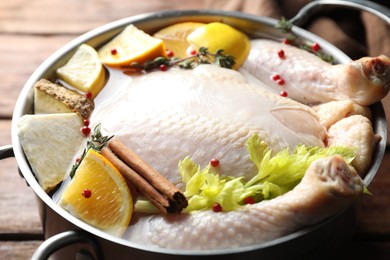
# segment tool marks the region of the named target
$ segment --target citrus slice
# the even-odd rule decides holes
[[[222,53],[234,56],[236,62],[234,68],[238,69],[245,60],[249,52],[250,48],[250,41],[247,35],[240,31],[226,24],[221,23],[217,22],[214,22],[200,27],[195,30],[187,36],[187,41],[197,49],[201,47],[206,47],[209,51],[213,53],[220,49],[221,49],[225,52]]]
[[[153,37],[139,29],[133,25],[129,25],[119,34],[99,49],[98,54],[101,61],[108,66],[119,67],[129,65],[133,62],[143,63],[149,60],[153,60],[155,58],[161,56],[166,56],[166,52],[164,42],[160,39]]]
[[[98,94],[103,87],[105,82],[105,71],[103,66],[98,57],[96,50],[92,47],[86,44],[81,44],[73,55],[65,65],[57,69],[57,73],[58,77],[62,79],[73,87],[87,93],[89,92],[93,99]]]
[[[198,28],[206,24],[203,23],[194,22],[184,22],[180,23],[174,24],[160,30],[153,35],[155,37],[163,40],[165,45],[166,49],[172,51],[175,57],[183,58],[188,56],[187,50],[190,45],[186,39],[188,35]]]
[[[124,178],[119,172],[106,158],[90,148],[77,169],[73,178],[63,193],[59,202],[60,205],[74,215],[87,223],[111,234],[121,236],[124,232],[130,222],[133,209],[133,200],[128,186]]]

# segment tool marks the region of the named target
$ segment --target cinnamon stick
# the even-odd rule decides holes
[[[123,176],[127,180],[131,183],[138,188],[138,190],[148,198],[161,212],[165,214],[169,212],[171,207],[169,201],[161,194],[151,185],[135,171],[129,167],[122,161],[109,149],[109,148],[105,147],[101,150],[101,154],[114,165]]]
[[[188,202],[182,191],[166,179],[161,175],[153,168],[145,162],[136,154],[130,149],[124,145],[121,141],[117,139],[113,139],[108,143],[108,147],[124,162],[131,168],[140,175],[157,190],[170,201],[173,208],[171,210],[180,212],[184,208],[188,205]]]

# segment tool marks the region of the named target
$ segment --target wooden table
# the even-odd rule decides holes
[[[0,146],[11,144],[11,119],[13,110],[18,94],[28,77],[41,62],[61,46],[83,33],[105,23],[136,14],[167,9],[182,9],[203,7],[200,1],[160,1],[156,0],[140,1],[135,5],[132,1],[106,0],[95,1],[91,0],[69,0],[65,1],[55,0],[16,0],[16,1],[0,1]],[[33,192],[19,175],[14,157],[0,161],[0,259],[29,259],[34,251],[43,242],[43,233]],[[388,259],[390,254],[390,153],[388,153],[375,179],[369,187],[374,196],[365,196],[362,201],[362,205],[357,213],[357,223],[355,236],[341,252],[351,259]],[[390,101],[385,100],[386,111],[389,111]]]

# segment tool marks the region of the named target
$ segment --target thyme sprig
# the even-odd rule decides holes
[[[99,125],[96,125],[93,131],[93,134],[91,135],[89,140],[87,140],[86,148],[84,149],[82,154],[77,162],[73,165],[71,170],[70,173],[70,177],[73,178],[76,171],[82,161],[85,157],[89,149],[92,149],[96,151],[100,152],[114,136],[103,136],[101,132],[101,124],[97,124]]]
[[[232,69],[235,64],[235,57],[231,55],[224,54],[222,49],[218,50],[214,53],[209,52],[208,48],[204,47],[200,47],[198,52],[196,54],[183,58],[179,59],[177,58],[169,59],[161,56],[156,58],[153,60],[142,63],[134,62],[128,66],[124,66],[124,68],[135,69],[146,71],[161,68],[161,64],[167,67],[167,68],[171,67],[176,66],[183,69],[192,69],[196,66],[202,64],[209,64],[214,63],[220,66],[220,67]]]
[[[286,33],[292,33],[292,26],[293,26],[291,22],[283,17],[278,21],[278,22],[276,26],[276,28],[278,28],[281,32]]]
[[[277,22],[276,28],[280,30],[282,33],[286,34],[286,39],[288,43],[295,46],[314,54],[323,60],[329,63],[334,64],[334,57],[325,53],[321,50],[313,50],[313,46],[314,42],[308,41],[298,37],[292,32],[292,28],[293,26],[291,22],[283,17]]]
[[[102,148],[106,146],[107,144],[114,136],[103,136],[101,132],[101,125],[100,123],[95,126],[92,136],[91,134],[91,136],[89,141],[87,141],[87,148],[91,148],[99,152],[103,149]]]

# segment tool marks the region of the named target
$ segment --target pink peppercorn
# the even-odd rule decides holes
[[[214,203],[212,207],[212,210],[215,212],[221,212],[222,210],[222,206],[218,203]]]

